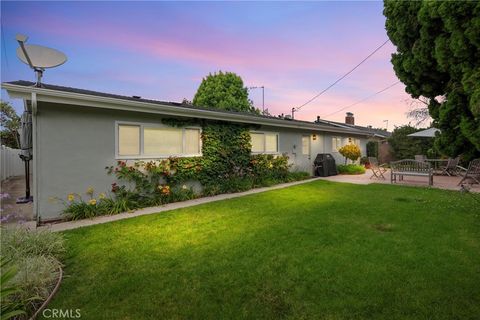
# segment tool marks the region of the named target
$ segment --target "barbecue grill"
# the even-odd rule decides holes
[[[323,176],[321,177],[336,175],[338,174],[336,166],[335,160],[331,154],[325,153],[321,153],[316,155],[316,157],[314,161],[314,170],[315,176]]]

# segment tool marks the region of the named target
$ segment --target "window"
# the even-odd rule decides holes
[[[200,155],[201,151],[201,137],[199,128],[176,128],[159,125],[141,124],[122,124],[117,124],[117,132],[118,136],[117,145],[117,156],[127,158],[147,158],[177,156],[191,156]]]
[[[342,146],[342,141],[341,137],[332,137],[332,150],[333,152],[337,152]]]
[[[278,133],[256,132],[250,132],[251,137],[252,149],[252,153],[278,153]]]
[[[132,125],[118,125],[118,155],[136,155],[140,154],[140,126]]]
[[[309,155],[310,153],[310,136],[302,136],[302,154],[305,155]]]

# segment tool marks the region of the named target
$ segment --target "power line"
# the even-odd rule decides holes
[[[339,109],[334,112],[331,113],[323,116],[321,117],[328,117],[344,110],[350,108],[367,100],[391,88],[401,82],[399,81],[396,82],[381,90],[365,98],[345,107]]]
[[[385,42],[378,47],[359,63],[353,68],[322,91],[306,102],[298,107],[294,108],[292,108],[292,113],[300,110],[301,108],[310,103],[316,99],[324,93],[343,79],[350,74],[379,50],[391,40],[387,39]]]

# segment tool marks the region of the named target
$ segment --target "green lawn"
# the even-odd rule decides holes
[[[284,189],[65,232],[69,251],[65,267],[66,277],[50,308],[81,309],[82,319],[295,319],[480,319],[480,204],[478,195],[430,189],[375,184],[366,186],[316,181]]]

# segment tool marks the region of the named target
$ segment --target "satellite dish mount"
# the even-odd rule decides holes
[[[41,87],[41,82],[43,74],[46,68],[51,68],[56,67],[61,65],[67,61],[67,57],[61,52],[57,50],[42,46],[36,45],[27,45],[26,42],[28,39],[28,37],[24,35],[19,34],[15,37],[20,46],[17,50],[17,56],[21,61],[30,66],[34,71],[36,75],[36,80],[35,87]]]

